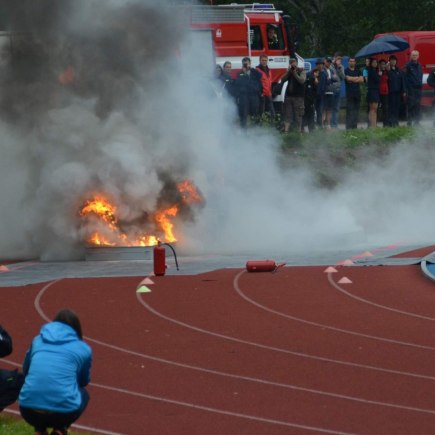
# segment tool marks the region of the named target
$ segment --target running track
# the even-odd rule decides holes
[[[277,273],[248,273],[241,269],[226,269],[198,275],[153,277],[152,293],[136,293],[137,286],[143,277],[66,279],[22,287],[0,288],[1,301],[0,319],[14,338],[14,354],[0,362],[2,367],[20,365],[29,344],[41,326],[61,308],[70,307],[80,314],[86,339],[94,350],[92,382],[89,388],[92,402],[77,427],[98,433],[211,435],[338,433],[381,434],[433,434],[435,425],[435,286],[421,273],[420,266],[336,267],[337,272],[325,273],[325,266],[280,268]],[[351,280],[352,284],[338,284],[343,276]]]

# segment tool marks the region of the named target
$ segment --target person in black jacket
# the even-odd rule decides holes
[[[432,68],[429,74],[428,73],[427,84],[433,88],[434,88],[434,95],[435,93],[435,68]],[[435,98],[434,98],[432,103],[432,107],[433,117],[434,121],[433,122],[435,127]]]
[[[397,58],[394,54],[389,57],[389,67],[388,74],[389,82],[388,105],[388,116],[389,122],[391,127],[397,127],[399,124],[399,119],[400,107],[402,99],[405,99],[406,95],[405,80],[402,71],[398,68],[397,63]]]
[[[0,412],[6,407],[10,405],[16,401],[24,381],[24,376],[15,369],[11,371],[3,369],[0,369]],[[0,359],[11,354],[13,349],[12,339],[6,330],[0,325]]]
[[[256,122],[259,123],[259,115],[260,99],[262,91],[261,73],[254,68],[251,68],[251,61],[249,57],[242,58],[242,71],[237,76],[233,85],[233,89],[237,100],[239,112],[240,124],[242,128],[246,128],[248,115],[254,116]]]
[[[285,94],[284,107],[284,131],[287,132],[293,128],[299,132],[303,132],[303,119],[305,108],[305,89],[306,73],[303,68],[298,67],[296,58],[290,58],[287,72],[282,76],[281,81],[283,83],[288,82]]]
[[[411,52],[411,60],[406,64],[405,71],[405,76],[408,96],[407,101],[408,117],[407,126],[419,125],[420,121],[420,108],[422,93],[422,80],[423,76],[422,67],[418,61],[419,53],[416,49]]]
[[[0,326],[0,358],[10,355],[12,352],[12,340],[10,336],[6,330]]]

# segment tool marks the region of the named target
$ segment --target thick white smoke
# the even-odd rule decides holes
[[[278,139],[265,130],[253,129],[246,134],[238,130],[235,109],[231,101],[216,97],[209,82],[213,72],[210,55],[182,26],[182,9],[156,1],[124,1],[76,0],[52,3],[55,12],[47,16],[27,4],[32,13],[15,10],[12,30],[30,30],[34,55],[15,59],[3,58],[1,79],[0,246],[1,257],[39,257],[43,259],[73,259],[82,256],[85,234],[78,211],[91,194],[103,191],[117,203],[121,220],[139,225],[143,216],[154,211],[171,194],[171,185],[184,178],[192,179],[205,197],[205,205],[176,220],[176,231],[181,251],[227,253],[308,250],[316,246],[348,247],[354,243],[396,242],[400,240],[421,241],[431,237],[430,223],[434,208],[430,199],[435,177],[428,162],[434,157],[427,137],[418,144],[403,144],[386,159],[346,178],[341,186],[332,190],[315,187],[314,176],[307,168],[280,170]],[[65,72],[71,65],[74,72],[72,81]]]

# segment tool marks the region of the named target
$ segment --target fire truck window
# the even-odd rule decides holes
[[[258,26],[252,26],[250,29],[250,39],[251,49],[254,50],[258,50],[263,49],[263,45],[261,35],[260,27]]]
[[[272,50],[280,50],[284,49],[284,43],[283,38],[282,31],[280,27],[275,25],[269,25],[267,28],[267,38],[268,48]]]

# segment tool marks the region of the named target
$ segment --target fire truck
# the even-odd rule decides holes
[[[421,63],[423,71],[423,92],[421,102],[422,106],[432,106],[434,99],[434,89],[427,85],[427,78],[432,68],[435,68],[435,31],[401,31],[397,32],[389,32],[389,34],[393,34],[403,38],[410,44],[408,49],[398,52],[393,53],[398,59],[398,65],[402,70],[410,59],[411,50],[419,50],[419,62]],[[389,55],[379,55],[378,58],[388,58]],[[384,33],[375,35],[374,39],[384,35]]]
[[[241,70],[242,58],[246,56],[251,58],[252,65],[256,66],[259,62],[259,56],[263,54],[267,55],[269,59],[269,67],[272,73],[273,86],[278,82],[287,69],[290,57],[298,58],[298,66],[303,68],[308,66],[304,64],[304,59],[295,52],[298,46],[297,35],[297,26],[291,22],[291,18],[275,8],[273,4],[239,4],[233,3],[229,5],[209,6],[193,6],[190,15],[190,29],[195,30],[210,30],[216,63],[222,66],[226,60],[232,62],[232,71],[233,77]],[[282,101],[281,94],[274,101]]]

